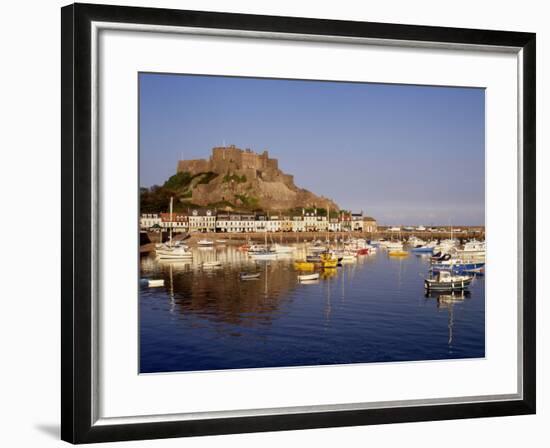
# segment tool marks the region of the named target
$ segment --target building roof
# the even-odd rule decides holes
[[[203,217],[206,216],[216,216],[217,213],[215,209],[199,208],[201,209],[189,209],[188,212],[188,216],[192,217],[199,216]]]

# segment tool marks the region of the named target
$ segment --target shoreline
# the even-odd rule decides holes
[[[394,232],[387,230],[373,232],[363,232],[359,231],[349,232],[267,232],[268,243],[293,243],[310,242],[315,240],[338,239],[351,237],[371,240],[376,239],[389,239],[402,241],[414,236],[427,240],[451,238],[451,232],[406,231],[400,232]],[[262,243],[265,239],[265,232],[240,232],[236,233],[220,232],[191,233],[175,232],[173,236],[174,241],[182,240],[186,234],[190,236],[184,239],[188,245],[196,246],[198,241],[202,239],[217,240],[225,240],[225,245],[239,245],[250,241]],[[479,231],[477,226],[475,230],[469,230],[459,233],[453,232],[452,237],[462,240],[476,239],[485,240],[485,230]],[[155,244],[159,242],[159,232],[146,232],[151,242],[140,246],[140,254],[146,254],[153,251]]]

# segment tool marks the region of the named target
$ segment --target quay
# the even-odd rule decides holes
[[[484,227],[475,227],[462,227],[460,232],[452,231],[446,229],[439,231],[419,231],[415,230],[395,232],[388,229],[380,228],[373,232],[357,231],[335,232],[267,232],[268,240],[280,243],[293,243],[310,242],[316,240],[358,238],[363,238],[369,240],[376,240],[380,239],[404,241],[414,236],[427,241],[435,239],[439,240],[453,238],[465,241],[473,239],[485,240],[485,231]],[[228,244],[242,244],[248,241],[262,243],[265,238],[265,232],[174,232],[173,237],[174,241],[185,239],[187,244],[194,246],[200,239],[209,239],[214,241],[222,239]],[[140,253],[145,254],[154,251],[154,245],[160,241],[160,232],[149,231],[145,233],[149,239],[140,241]],[[167,235],[166,231],[163,235],[164,240]]]

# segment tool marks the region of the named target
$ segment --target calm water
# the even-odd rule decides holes
[[[292,258],[273,261],[251,261],[246,254],[230,246],[208,249],[194,249],[193,262],[159,262],[150,256],[141,259],[141,278],[164,278],[165,287],[150,288],[142,281],[140,287],[140,369],[141,373],[357,363],[485,357],[485,301],[483,276],[475,278],[466,296],[424,295],[423,280],[429,266],[429,259],[410,254],[407,258],[391,258],[380,248],[377,254],[359,257],[359,261],[325,273],[320,280],[312,284],[298,284]],[[258,270],[262,273],[258,280],[240,281],[238,272]],[[223,268],[204,270],[199,266],[202,261],[216,259],[223,262]]]

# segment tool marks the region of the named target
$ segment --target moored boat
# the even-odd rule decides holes
[[[162,279],[148,279],[147,282],[149,287],[160,287],[164,286],[164,280]]]
[[[410,250],[415,253],[433,253],[434,248],[433,246],[425,245],[420,245],[412,248]]]
[[[428,278],[424,280],[424,285],[425,289],[429,290],[438,291],[445,291],[462,290],[469,287],[472,280],[472,276],[462,275],[454,275],[448,271],[440,271],[435,278]]]
[[[155,249],[156,256],[160,259],[190,259],[193,257],[192,253],[186,248],[181,246],[179,247],[172,247],[166,246],[164,247]]]
[[[279,244],[275,244],[270,248],[277,253],[291,253],[295,251],[297,249],[293,246],[287,246]]]
[[[315,263],[307,261],[295,261],[294,264],[295,269],[300,270],[314,270],[315,266]]]
[[[399,241],[389,241],[383,246],[389,251],[402,251],[403,249],[403,243]]]
[[[250,280],[259,278],[261,274],[260,272],[253,273],[241,272],[239,275],[240,279],[243,280]]]
[[[277,254],[274,252],[270,250],[264,250],[266,251],[250,252],[249,253],[250,258],[254,259],[255,260],[273,260],[277,259]]]
[[[486,263],[480,261],[476,262],[464,261],[460,260],[451,258],[444,261],[437,262],[432,264],[431,269],[433,272],[446,271],[450,271],[456,274],[469,273],[482,272]]]
[[[325,254],[321,254],[321,264],[323,268],[336,268],[339,262],[338,258],[331,254],[327,253]]]
[[[318,280],[320,276],[319,273],[314,273],[312,274],[302,274],[298,275],[298,280],[301,282],[307,281]]]
[[[401,250],[391,250],[388,252],[388,256],[395,257],[403,257],[408,256],[409,253],[407,251]]]

